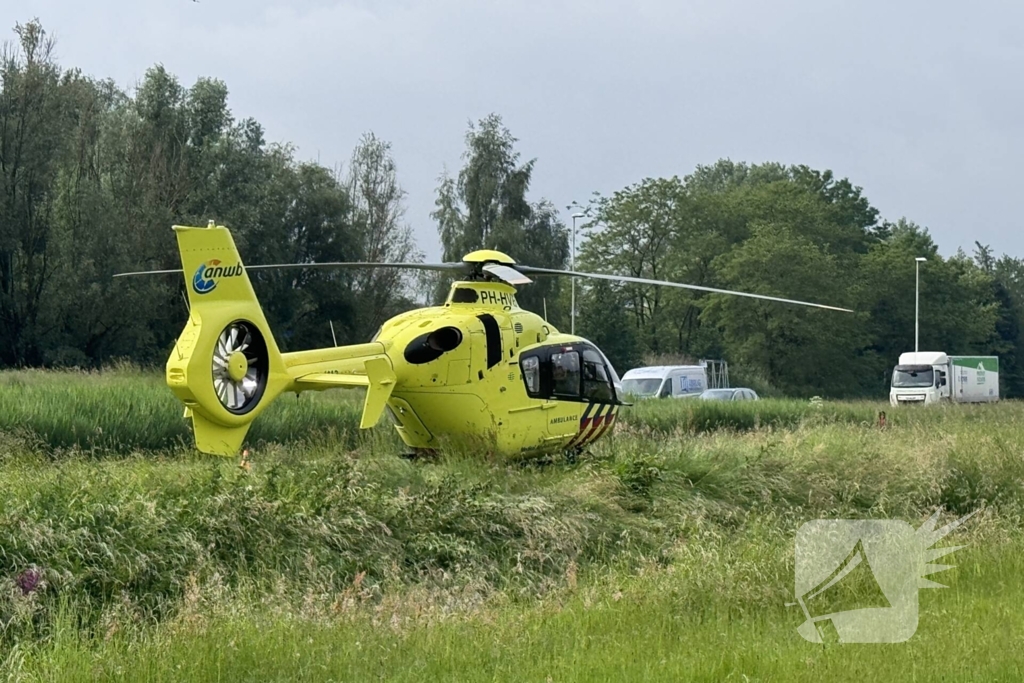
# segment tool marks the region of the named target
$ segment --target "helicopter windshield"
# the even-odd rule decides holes
[[[611,379],[613,385],[618,393],[621,393],[622,387],[622,382],[613,365],[607,357],[599,348],[595,347],[594,349],[600,356],[603,360]]]
[[[614,393],[611,380],[602,357],[597,351],[590,349],[583,349],[583,395],[586,399],[599,402],[609,402],[614,401]]]
[[[600,351],[588,345],[574,344],[570,346],[555,345],[537,349],[523,354],[520,365],[527,392],[531,397],[612,403],[616,402],[617,376]]]

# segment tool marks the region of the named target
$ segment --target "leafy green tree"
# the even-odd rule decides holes
[[[991,247],[976,242],[974,260],[978,267],[990,275],[993,281],[993,296],[998,305],[998,314],[994,338],[988,352],[1000,356],[1000,375],[1003,394],[1009,397],[1024,397],[1024,261],[1006,256],[996,259]]]
[[[996,278],[1006,288],[1009,295],[1016,305],[1024,307],[1024,259],[1003,256],[996,261],[993,271]]]
[[[1013,300],[1008,290],[1001,282],[993,280],[993,297],[998,307],[993,337],[986,353],[999,356],[1000,370],[1001,394],[1006,397],[1017,398],[1024,396],[1024,327],[1021,322],[1024,318],[1021,308]]]
[[[500,117],[494,113],[475,125],[471,124],[466,135],[466,150],[463,156],[465,163],[456,181],[446,177],[438,191],[438,212],[434,215],[438,219],[444,259],[455,261],[468,252],[492,244],[495,238],[504,232],[514,232],[522,227],[531,216],[531,207],[526,198],[534,164],[533,160],[520,165],[520,155],[515,149],[516,140],[503,125]]]
[[[788,167],[775,163],[752,165],[721,160],[710,166],[700,166],[685,179],[687,189],[696,194],[729,197],[731,218],[725,220],[722,225],[731,234],[744,234],[752,221],[769,220],[784,222],[803,234],[823,244],[828,243],[833,254],[848,251],[864,252],[878,221],[878,211],[870,205],[861,188],[855,186],[847,179],[837,179],[831,170],[819,171],[802,164]]]
[[[976,265],[986,273],[993,275],[995,271],[996,259],[990,246],[981,244],[980,242],[975,241],[975,249],[973,259]]]
[[[596,227],[589,227],[589,238],[582,250],[580,262],[583,267],[605,273],[652,279],[666,279],[672,274],[668,260],[671,251],[688,221],[688,198],[682,182],[677,178],[665,179],[649,179],[614,193],[610,198],[598,198],[593,207]],[[665,319],[665,302],[681,296],[677,293],[668,292],[662,287],[626,283],[622,288],[623,299],[634,319],[634,327],[643,331],[645,347],[656,352],[661,350],[662,331],[671,326]]]
[[[227,104],[228,89],[223,82],[203,78],[187,89],[161,65],[149,69],[134,92],[124,93],[108,81],[95,81],[59,67],[53,58],[53,44],[37,21],[15,28],[20,41],[2,53],[0,76],[0,364],[95,365],[120,356],[161,364],[186,316],[182,278],[166,276],[114,280],[116,272],[178,267],[179,259],[171,224],[205,225],[210,219],[230,227],[246,263],[412,258],[408,227],[400,223],[402,195],[387,144],[371,136],[363,140],[353,159],[350,177],[342,181],[322,165],[297,162],[290,146],[267,144],[262,127],[252,119],[236,121]],[[254,285],[283,349],[332,344],[329,321],[333,321],[340,343],[366,340],[377,318],[408,305],[403,286],[350,271],[294,270],[253,274]]]
[[[849,394],[859,386],[857,367],[858,351],[867,341],[862,330],[864,316],[725,295],[714,295],[703,314],[722,329],[727,356],[790,395],[823,394],[837,396]],[[755,293],[842,306],[850,303],[849,287],[850,279],[837,259],[788,226],[772,223],[754,224],[752,237],[722,257],[717,265],[730,288]]]
[[[755,225],[767,221],[777,223],[837,258],[844,267],[851,267],[874,239],[871,230],[879,216],[859,189],[845,179],[837,180],[830,171],[819,172],[804,166],[787,167],[777,164],[748,165],[723,159],[712,166],[701,166],[683,179],[649,179],[591,203],[596,217],[583,252],[585,265],[599,271],[720,288],[727,284],[716,266],[716,258],[744,244],[751,236]],[[632,284],[625,288],[645,352],[714,357],[724,352],[721,331],[703,314],[709,299],[705,293]]]
[[[390,144],[369,132],[363,136],[352,155],[345,187],[352,203],[352,218],[354,231],[359,240],[358,251],[360,260],[370,262],[420,262],[423,255],[416,249],[410,227],[403,222],[405,192],[400,186]],[[411,281],[409,273],[392,269],[367,269],[357,273],[355,283],[358,300],[359,322],[358,338],[368,339],[385,320],[413,306],[412,302],[404,294],[408,291]]]
[[[822,201],[826,208],[827,216],[827,224],[833,226],[834,232],[830,240],[832,250],[837,251],[846,249],[863,253],[871,241],[871,235],[879,220],[879,211],[872,206],[863,194],[863,189],[853,185],[847,178],[837,179],[831,170],[819,171],[811,169],[805,165],[792,166],[789,171],[795,184],[809,190]]]
[[[901,353],[914,350],[914,339],[916,258],[922,256],[928,259],[920,266],[920,348],[956,354],[980,353],[987,348],[995,331],[998,307],[993,294],[991,277],[965,257],[942,258],[927,231],[902,218],[898,223],[885,225],[888,238],[872,246],[860,263],[858,293],[859,309],[869,312],[868,329],[871,341],[865,352],[880,389],[884,388],[888,375]]]
[[[16,25],[17,46],[5,46],[0,54],[0,254],[0,363],[11,365],[22,363],[36,364],[42,361],[41,344],[52,322],[45,307],[58,261],[57,246],[58,220],[55,215],[53,189],[60,178],[62,166],[74,153],[71,143],[77,132],[76,112],[73,103],[80,87],[77,74],[63,72],[53,59],[54,44],[38,22]]]
[[[597,280],[579,289],[577,293],[579,314],[577,321],[577,333],[597,345],[603,352],[620,375],[626,371],[640,364],[640,355],[636,337],[636,326],[627,313],[628,300],[620,288],[605,280]]]
[[[444,174],[437,190],[436,209],[431,216],[437,221],[444,261],[460,261],[466,253],[479,249],[496,249],[506,253],[519,262],[534,266],[563,269],[569,254],[567,232],[551,203],[544,200],[531,204],[527,198],[534,164],[533,160],[521,164],[515,145],[517,141],[495,113],[472,125],[467,132],[463,166],[456,179]],[[521,289],[517,297],[524,308],[541,312],[546,301],[550,308],[558,302],[559,278],[542,278]],[[549,310],[553,322],[559,324],[562,316],[559,310]],[[437,294],[439,298],[448,292],[443,283]]]

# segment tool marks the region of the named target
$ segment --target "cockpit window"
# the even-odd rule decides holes
[[[586,344],[575,344],[571,346],[553,345],[529,350],[521,356],[520,366],[528,395],[535,398],[601,402],[616,402],[615,375],[599,350]]]
[[[478,300],[478,294],[474,289],[463,287],[456,288],[452,295],[451,300],[452,303],[476,303]]]
[[[524,358],[521,364],[524,380],[525,380],[528,394],[532,396],[539,396],[541,392],[540,363],[539,359],[535,356]]]
[[[568,397],[580,397],[580,361],[579,354],[575,351],[551,354],[552,390],[553,395]]]
[[[601,356],[596,350],[584,349],[583,354],[583,397],[589,400],[603,402],[608,402],[614,400],[614,393],[611,381]]]

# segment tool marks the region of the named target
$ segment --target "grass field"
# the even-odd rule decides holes
[[[1020,680],[1024,554],[1024,404],[895,411],[884,404],[774,401],[732,405],[670,401],[650,402],[629,408],[615,435],[575,462],[523,463],[454,450],[426,463],[399,459],[400,445],[386,425],[358,434],[359,395],[344,392],[281,398],[254,426],[252,468],[192,454],[179,408],[156,376],[127,369],[109,373],[0,373],[0,676],[13,680],[537,680],[737,680]],[[938,507],[946,519],[985,508],[943,544],[966,545],[947,560],[957,568],[932,577],[950,588],[921,591],[919,632],[907,643],[884,645],[812,645],[796,634],[803,614],[793,606],[793,541],[800,524],[818,518],[899,518],[917,527]],[[887,426],[878,426],[878,411],[887,411]]]

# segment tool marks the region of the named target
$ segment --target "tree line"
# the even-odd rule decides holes
[[[247,263],[384,260],[414,261],[419,254],[403,217],[403,197],[389,145],[371,134],[362,137],[344,171],[296,160],[292,147],[268,143],[258,121],[236,118],[228,108],[226,84],[205,77],[186,89],[160,65],[149,69],[132,94],[55,63],[52,42],[37,21],[16,27],[18,40],[0,53],[0,346],[0,365],[98,365],[119,357],[157,364],[169,351],[186,315],[181,276],[111,279],[118,272],[180,267],[171,224],[206,225],[209,219],[230,226]],[[385,318],[411,306],[403,274],[390,271],[290,271],[262,272],[253,283],[283,348],[331,344],[331,321],[340,342],[365,340]]]
[[[404,215],[405,199],[389,144],[369,132],[362,137],[345,167],[333,169],[297,158],[293,147],[268,142],[258,121],[231,113],[224,82],[203,78],[186,88],[159,64],[130,92],[56,63],[50,37],[36,20],[15,28],[16,37],[0,53],[0,366],[98,366],[123,357],[147,365],[163,363],[186,316],[182,277],[111,278],[116,272],[179,267],[171,224],[205,225],[210,218],[230,227],[247,263],[423,260]],[[792,395],[879,396],[899,353],[913,349],[914,257],[927,257],[921,269],[921,349],[1000,355],[1005,391],[1024,396],[1024,263],[979,244],[973,253],[943,258],[926,230],[904,219],[889,223],[850,181],[805,166],[751,165],[723,160],[681,177],[649,179],[567,209],[585,213],[577,269],[659,279],[802,299],[853,308],[846,314],[676,289],[594,282],[577,283],[577,331],[601,345],[620,371],[654,358],[725,358],[736,379],[765,391]],[[534,160],[521,160],[514,137],[496,114],[468,126],[461,170],[440,176],[434,213],[443,259],[454,262],[475,248],[497,248],[530,265],[565,269],[569,258],[569,230],[551,201],[529,199]],[[392,314],[444,297],[448,281],[391,270],[264,270],[249,274],[281,348],[288,350],[335,343],[346,343],[364,341]],[[570,288],[564,280],[545,278],[520,290],[520,303],[568,329]]]
[[[943,259],[927,230],[905,219],[884,221],[859,188],[827,171],[771,163],[752,165],[723,160],[682,178],[648,179],[606,197],[597,196],[586,206],[591,218],[580,260],[589,269],[797,299],[854,309],[853,315],[694,291],[636,285],[591,287],[582,329],[629,366],[650,353],[726,359],[737,366],[743,382],[789,395],[883,396],[899,354],[914,349],[916,257],[926,257],[920,268],[920,348],[956,354],[1000,355],[1002,386],[1010,395],[1024,396],[1024,261],[1008,256],[996,258],[990,246],[978,244],[971,256],[962,251]],[[609,326],[607,311],[615,311],[619,321]],[[612,327],[630,330],[631,335],[616,334]]]

